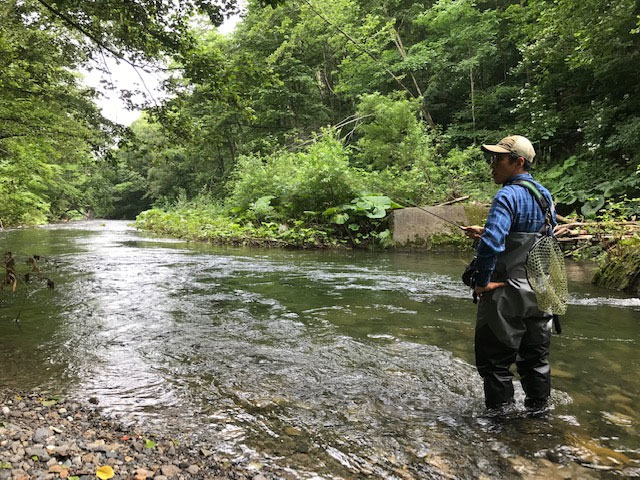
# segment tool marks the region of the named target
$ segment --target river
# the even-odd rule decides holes
[[[0,294],[0,385],[22,389],[41,387],[86,399],[95,397],[103,413],[133,424],[203,441],[218,456],[259,471],[264,465],[288,478],[536,478],[612,478],[640,476],[639,404],[640,400],[640,299],[590,286],[591,265],[569,264],[571,302],[563,321],[564,333],[552,339],[553,409],[546,416],[532,417],[520,410],[500,419],[484,413],[481,382],[473,366],[474,304],[458,277],[468,257],[455,254],[341,251],[298,251],[214,247],[155,237],[118,221],[93,221],[1,232],[0,243],[23,262],[31,253],[41,254],[43,273],[57,283],[52,292],[36,281],[12,294],[6,287]],[[522,403],[523,393],[517,385],[517,399]]]

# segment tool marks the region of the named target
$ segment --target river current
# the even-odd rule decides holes
[[[640,299],[590,286],[591,265],[569,264],[571,297],[562,335],[552,338],[552,411],[535,418],[520,409],[502,418],[485,414],[481,382],[473,366],[474,305],[459,276],[468,257],[455,254],[340,251],[301,251],[225,248],[154,237],[117,221],[93,221],[0,232],[1,246],[23,261],[31,254],[40,254],[43,273],[57,283],[53,292],[35,281],[13,294],[6,287],[0,295],[0,385],[23,389],[42,387],[84,398],[96,397],[103,413],[151,430],[162,429],[175,436],[196,439],[220,457],[258,471],[264,468],[290,478],[609,478],[640,477],[639,409],[640,397]],[[524,396],[517,385],[517,401]]]

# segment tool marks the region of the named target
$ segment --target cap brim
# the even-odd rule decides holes
[[[498,145],[482,145],[481,148],[483,151],[493,153],[501,153],[499,154],[507,153],[511,153],[510,150]]]

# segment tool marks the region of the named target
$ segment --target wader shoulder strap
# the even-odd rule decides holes
[[[543,213],[545,220],[545,225],[541,230],[541,232],[548,231],[546,232],[551,232],[552,227],[551,224],[552,217],[551,210],[551,206],[549,202],[545,196],[540,191],[535,184],[527,180],[517,180],[511,184],[518,185],[524,187],[529,190],[532,195],[541,209]]]

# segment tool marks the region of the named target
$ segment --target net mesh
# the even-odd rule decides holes
[[[566,312],[568,296],[567,278],[563,254],[556,239],[551,236],[545,236],[534,244],[529,253],[526,264],[527,277],[537,300],[539,309],[547,313],[562,315]]]

